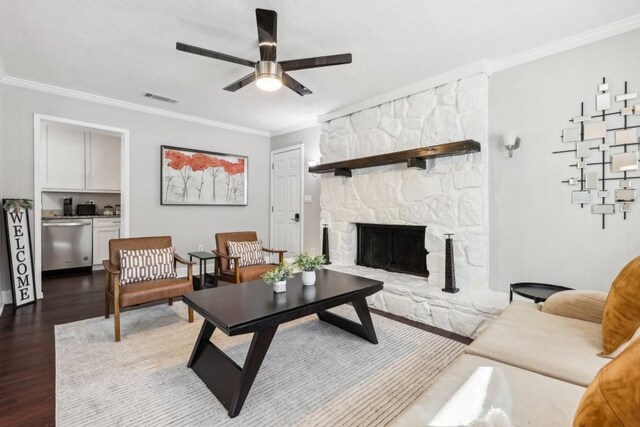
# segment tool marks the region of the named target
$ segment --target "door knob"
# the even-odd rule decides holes
[[[293,220],[296,222],[299,222],[300,220],[300,214],[298,213],[296,213],[292,219]]]

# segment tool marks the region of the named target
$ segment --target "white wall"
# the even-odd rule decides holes
[[[576,288],[607,290],[621,267],[640,253],[640,206],[635,206],[625,222],[620,213],[607,217],[606,230],[601,230],[601,216],[591,214],[588,206],[584,209],[570,203],[570,193],[573,188],[559,181],[579,174],[568,166],[574,159],[572,154],[552,155],[551,151],[570,148],[560,142],[561,129],[572,125],[567,121],[580,113],[580,102],[585,101],[585,113],[594,113],[596,88],[603,76],[607,78],[614,96],[623,92],[624,81],[628,79],[630,91],[640,91],[640,29],[494,74],[490,80],[490,141],[491,187],[490,222],[491,238],[490,273],[492,289],[507,290],[510,282],[535,281],[561,284]],[[506,130],[518,130],[523,144],[511,160],[501,145],[500,135]],[[629,125],[640,125],[640,115],[629,118]],[[610,181],[606,187],[612,190],[618,186],[618,181]],[[634,180],[635,187],[640,187],[640,180]]]
[[[4,125],[0,129],[0,151],[3,155],[0,161],[0,193],[2,197],[33,197],[33,114],[38,113],[129,129],[131,141],[131,192],[130,196],[131,236],[171,235],[178,252],[185,256],[187,252],[195,250],[201,242],[207,250],[214,248],[214,236],[216,232],[246,229],[255,230],[266,240],[269,236],[269,138],[216,128],[119,108],[0,84],[0,116]],[[160,146],[164,144],[244,155],[249,156],[249,204],[245,207],[215,206],[160,206]],[[0,234],[0,289],[10,290],[4,234]]]
[[[275,150],[295,145],[304,144],[304,161],[305,165],[304,184],[304,194],[312,197],[312,203],[304,203],[303,210],[304,220],[303,243],[303,249],[311,253],[320,254],[322,249],[321,244],[320,199],[320,175],[315,176],[309,173],[307,163],[311,161],[320,161],[320,155],[319,140],[321,131],[319,125],[310,128],[274,137],[271,138],[271,149]]]

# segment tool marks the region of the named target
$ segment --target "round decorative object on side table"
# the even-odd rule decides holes
[[[555,293],[567,290],[573,290],[572,288],[556,285],[527,282],[523,282],[519,283],[510,284],[510,297],[509,302],[512,302],[514,293],[525,298],[531,299],[536,303],[544,302],[548,298]]]

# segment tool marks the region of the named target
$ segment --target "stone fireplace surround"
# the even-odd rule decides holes
[[[393,165],[354,170],[351,178],[323,175],[321,181],[321,220],[328,224],[332,265],[328,268],[385,281],[385,289],[368,300],[372,307],[474,338],[508,303],[508,295],[489,290],[488,195],[488,77],[484,74],[478,74],[324,123],[320,140],[321,164],[467,139],[473,139],[481,143],[482,151],[478,153],[427,160],[427,170],[410,169],[403,165]],[[427,258],[429,278],[390,272],[356,265],[356,223],[426,225],[425,246],[430,252]],[[444,233],[453,233],[457,285],[462,291],[453,295],[444,293]]]

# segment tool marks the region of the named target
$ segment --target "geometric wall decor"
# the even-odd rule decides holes
[[[560,140],[573,148],[555,151],[551,154],[573,154],[575,159],[569,166],[572,170],[568,178],[561,182],[572,186],[570,202],[583,208],[589,204],[591,213],[602,216],[602,229],[605,229],[607,215],[613,215],[617,211],[621,212],[625,220],[636,200],[636,187],[640,178],[639,152],[640,104],[637,104],[638,92],[629,92],[627,82],[624,83],[624,93],[612,96],[609,83],[603,78],[602,83],[598,85],[594,103],[596,111],[592,114],[585,114],[584,102],[581,103],[580,115],[568,120],[572,125],[562,130]]]

